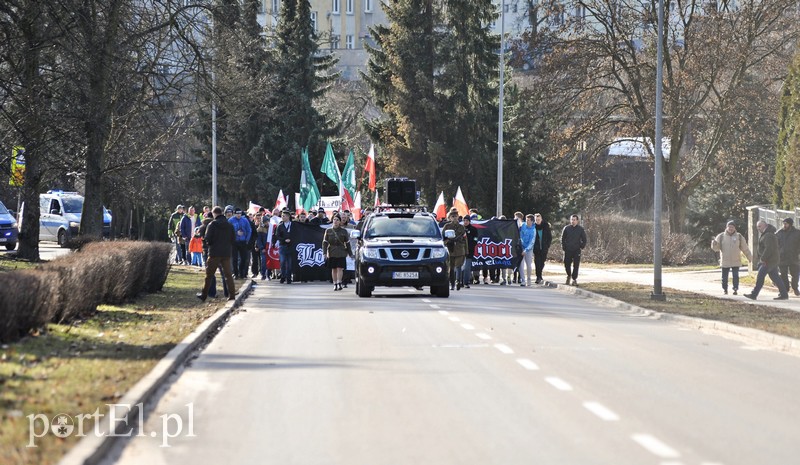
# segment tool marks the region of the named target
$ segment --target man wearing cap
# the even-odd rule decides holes
[[[243,279],[247,277],[248,265],[250,254],[248,245],[252,234],[252,230],[248,219],[243,217],[243,211],[240,209],[235,209],[233,217],[228,220],[233,227],[235,232],[234,255],[237,259],[233,261],[233,270],[234,278],[239,279]]]
[[[752,254],[746,240],[741,234],[737,232],[734,221],[727,221],[726,230],[719,234],[711,241],[711,249],[720,254],[720,264],[722,271],[722,286],[724,294],[728,294],[728,277],[732,272],[733,295],[737,295],[739,284],[739,268],[742,266],[741,257],[742,252],[752,263]]]
[[[779,272],[787,290],[791,287],[796,296],[800,296],[800,290],[798,290],[798,272],[800,272],[800,236],[800,231],[793,226],[794,219],[788,217],[783,220],[782,229],[777,232],[776,236],[778,240],[779,256]],[[791,281],[788,279],[791,274]]]
[[[176,231],[184,214],[184,205],[179,204],[171,215],[168,221],[168,237],[176,246],[175,264],[182,264],[182,256],[180,242],[178,238],[179,236]]]

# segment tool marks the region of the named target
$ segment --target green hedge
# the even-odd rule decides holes
[[[14,341],[27,334],[33,329],[44,326],[48,321],[64,322],[93,313],[99,304],[119,304],[130,300],[143,292],[155,292],[162,289],[169,271],[169,257],[173,247],[169,244],[152,242],[115,241],[111,242],[95,242],[84,245],[79,251],[58,258],[31,270],[0,273],[0,342]]]

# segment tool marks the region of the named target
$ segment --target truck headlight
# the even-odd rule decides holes
[[[80,227],[80,223],[78,222],[69,222],[69,227],[72,228],[76,228],[76,229]]]
[[[364,258],[376,259],[380,256],[377,249],[373,249],[365,248],[362,253]]]
[[[15,222],[11,225],[12,229],[14,229],[18,228],[18,224],[19,223]]]
[[[435,248],[437,249],[433,249],[431,254],[431,258],[444,258],[446,254],[446,253],[444,248]]]

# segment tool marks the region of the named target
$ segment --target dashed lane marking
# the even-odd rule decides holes
[[[516,360],[521,366],[528,370],[534,371],[539,369],[538,365],[532,361],[528,359],[521,358]]]
[[[491,340],[492,338],[488,334],[484,333],[476,333],[476,336],[481,339],[486,340]]]
[[[565,381],[557,377],[548,377],[544,379],[554,387],[559,390],[564,391],[572,391],[572,386]]]
[[[462,323],[461,325],[464,329],[469,330],[474,330],[475,328],[473,325],[465,323]]]
[[[444,315],[449,315],[449,312],[445,310],[439,310],[439,314]]]
[[[619,416],[608,408],[597,402],[584,402],[583,405],[585,408],[600,418],[605,421],[619,421]]]
[[[680,453],[676,450],[651,435],[639,433],[640,434],[634,434],[630,437],[641,446],[653,454],[661,458],[669,459],[678,458],[680,457]]]
[[[456,317],[449,317],[449,320],[455,322],[459,322],[460,320],[460,318]]]
[[[509,346],[502,344],[495,344],[495,348],[499,350],[501,352],[505,354],[513,354],[514,352]]]

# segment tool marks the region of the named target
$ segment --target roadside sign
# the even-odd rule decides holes
[[[12,151],[11,166],[11,174],[9,182],[9,185],[14,186],[21,186],[24,184],[25,164],[25,148],[20,146],[15,146]]]

